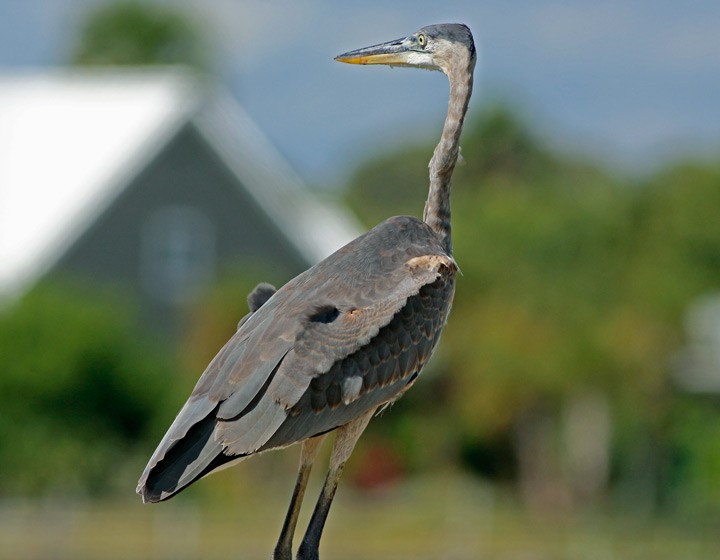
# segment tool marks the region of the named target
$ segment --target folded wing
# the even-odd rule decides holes
[[[396,217],[384,222],[283,286],[242,322],[237,331],[211,362],[150,460],[139,482],[138,491],[146,501],[157,501],[168,498],[195,480],[230,461],[270,448],[290,444],[295,434],[308,437],[342,424],[328,425],[327,415],[314,432],[312,415],[303,416],[304,428],[288,430],[286,421],[290,415],[298,416],[298,404],[307,397],[311,382],[328,374],[332,367],[370,343],[423,287],[434,283],[443,274],[454,273],[455,263],[445,252],[433,232],[422,222],[414,218]],[[352,379],[346,388],[349,394],[362,391]],[[375,399],[368,399],[365,408],[376,406]],[[278,440],[278,430],[286,435]]]

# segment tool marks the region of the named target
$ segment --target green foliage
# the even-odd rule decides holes
[[[173,390],[175,374],[169,355],[143,342],[130,306],[114,297],[67,285],[54,285],[40,287],[0,314],[0,355],[4,356],[0,378],[0,469],[0,494],[76,493],[81,492],[101,493],[117,488],[119,475],[127,468],[136,469],[142,465],[133,461],[142,443],[142,454],[147,454],[149,434],[157,432],[156,422],[169,416],[168,401],[179,401]],[[132,480],[122,480],[123,485],[132,484]]]
[[[698,509],[702,514],[710,511],[720,503],[720,422],[720,413],[714,403],[702,402],[679,398],[672,412],[672,423],[669,428],[668,438],[671,442],[670,450],[672,462],[669,474],[672,478],[673,490],[669,495],[673,508],[691,512]]]
[[[634,295],[647,307],[671,320],[677,321],[691,298],[703,292],[717,289],[720,275],[720,221],[716,218],[720,204],[720,169],[711,166],[681,165],[649,180],[638,194],[635,213],[638,228],[638,243],[645,249],[639,253],[632,270],[635,282],[630,286]]]
[[[74,62],[79,65],[164,65],[183,64],[203,70],[208,66],[199,31],[182,12],[164,5],[144,3],[130,0],[114,3],[101,7],[89,17],[81,33],[81,38],[74,57]]]
[[[502,175],[518,178],[527,178],[531,177],[535,180],[542,179],[560,168],[554,157],[542,148],[538,139],[504,106],[497,105],[486,110],[479,124],[469,129],[463,137],[462,149],[465,156],[472,156],[472,165],[458,167],[457,180],[486,180],[489,176]]]
[[[424,200],[418,193],[418,185],[427,184],[427,164],[432,154],[432,149],[421,147],[408,149],[398,153],[392,153],[377,159],[359,168],[352,177],[347,191],[347,201],[356,213],[369,225],[374,225],[392,215],[420,215],[422,212]]]

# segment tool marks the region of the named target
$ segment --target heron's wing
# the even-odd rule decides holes
[[[247,329],[246,349],[228,372],[206,372],[209,381],[202,388],[213,402],[220,402],[216,415],[219,421],[214,436],[223,446],[227,454],[236,455],[253,453],[260,449],[279,427],[307,389],[312,379],[327,372],[336,363],[368,343],[423,286],[437,280],[442,267],[455,268],[455,262],[445,252],[438,238],[426,224],[414,218],[398,217],[384,222],[288,283],[251,317],[237,335],[244,336]],[[238,341],[220,354],[222,365],[230,361],[221,359],[224,353],[232,353],[242,342]]]
[[[137,490],[146,501],[156,501],[168,497],[185,485],[180,481],[196,479],[216,456],[222,452],[223,447],[213,435],[217,423],[216,414],[221,403],[230,396],[234,396],[239,406],[247,406],[291,347],[289,339],[283,343],[283,329],[289,326],[281,321],[272,321],[272,313],[259,314],[252,311],[242,319],[237,331],[212,360],[198,381],[188,400],[178,414],[150,459],[139,481]],[[270,306],[271,297],[263,306]],[[268,344],[266,340],[274,340],[275,344]]]
[[[451,257],[446,255],[435,235],[424,223],[412,218],[395,218],[385,222],[286,284],[245,321],[206,369],[186,403],[153,456],[140,482],[141,489],[151,470],[167,457],[166,463],[187,461],[187,467],[180,480],[186,484],[204,473],[217,455],[242,456],[257,452],[271,438],[306,391],[314,378],[329,371],[333,364],[367,344],[424,285],[435,282],[443,267],[456,267]],[[174,446],[184,450],[177,459],[168,455]],[[202,436],[196,434],[200,425],[206,426]],[[207,418],[213,418],[212,436],[208,433],[211,426]],[[191,441],[193,448],[185,450]]]
[[[350,355],[335,362],[329,371],[313,378],[300,400],[290,409],[290,413],[280,427],[264,445],[262,450],[281,447],[339,427],[364,414],[396,400],[412,385],[432,354],[448,315],[454,291],[454,271],[449,265],[434,282],[421,286],[419,293],[408,298],[406,303],[393,317],[369,342]]]
[[[289,412],[300,400],[307,391],[312,381],[330,371],[333,366],[369,343],[404,307],[409,297],[416,295],[424,285],[432,283],[439,277],[441,267],[454,268],[454,263],[447,257],[434,256],[411,259],[404,266],[389,272],[387,277],[394,280],[394,288],[364,305],[347,305],[347,296],[340,302],[332,303],[332,290],[327,291],[330,301],[320,298],[320,306],[306,306],[304,314],[294,319],[295,340],[291,347],[280,345],[283,353],[275,367],[264,380],[263,386],[248,400],[249,394],[244,391],[236,391],[226,397],[219,406],[216,415],[219,420],[215,434],[228,453],[235,455],[252,453],[258,450],[272,437],[288,416]]]

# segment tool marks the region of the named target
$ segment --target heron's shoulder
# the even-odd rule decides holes
[[[427,235],[432,237],[436,237],[433,231],[426,223],[414,216],[404,215],[390,217],[371,230],[390,231],[396,231],[399,233],[415,233],[423,236]]]
[[[355,251],[372,249],[391,251],[398,253],[407,252],[412,253],[411,256],[418,256],[428,254],[445,254],[441,241],[435,232],[424,221],[412,216],[394,216],[382,222],[349,244],[344,249],[351,253]]]
[[[315,276],[319,275],[324,278],[339,275],[386,275],[390,270],[401,267],[409,260],[418,256],[435,255],[447,256],[440,240],[428,225],[415,217],[407,216],[396,216],[386,220],[352,241],[307,271],[309,275]]]
[[[386,220],[352,241],[286,284],[268,301],[268,309],[260,308],[258,315],[277,306],[289,306],[294,309],[327,301],[354,300],[357,305],[369,304],[372,298],[390,297],[409,279],[414,278],[412,292],[420,288],[416,286],[419,257],[438,257],[444,261],[453,262],[451,256],[447,255],[439,238],[426,223],[412,216],[396,216]]]

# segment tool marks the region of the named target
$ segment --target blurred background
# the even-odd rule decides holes
[[[338,53],[406,35],[426,24],[459,20],[471,26],[480,50],[474,99],[462,141],[465,164],[454,173],[455,257],[462,268],[454,308],[438,352],[411,393],[371,424],[349,463],[323,542],[325,557],[443,559],[720,558],[720,8],[716,2],[541,0],[352,3],[231,1],[0,0],[0,558],[269,558],[295,478],[296,448],[261,456],[204,480],[168,503],[144,507],[133,490],[144,465],[205,367],[247,311],[245,296],[259,280],[281,284],[372,225],[393,214],[422,214],[428,163],[444,118],[448,84],[442,76],[402,70],[350,67],[332,62]],[[314,476],[300,524],[306,521],[323,475]]]

